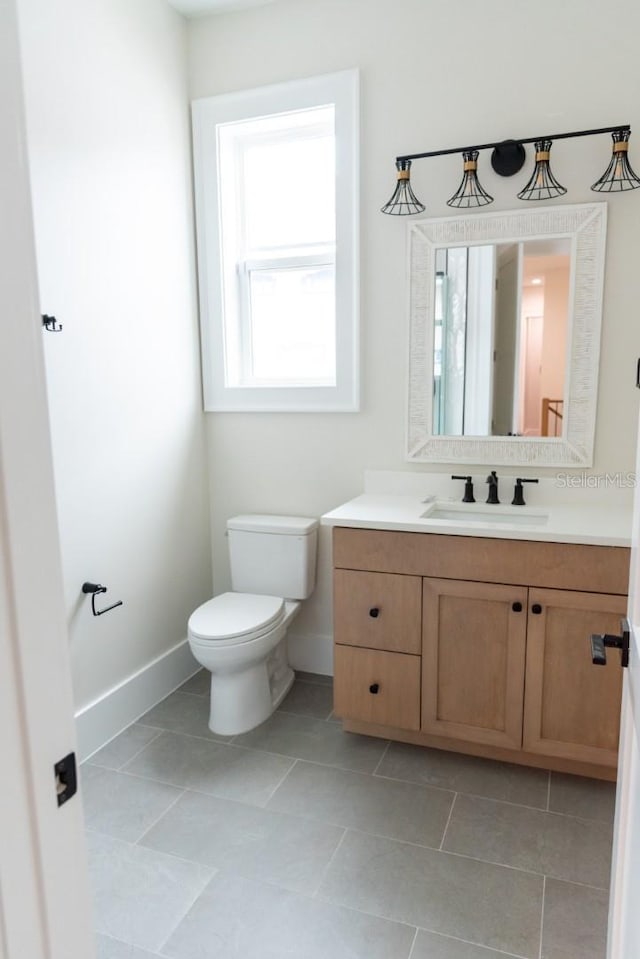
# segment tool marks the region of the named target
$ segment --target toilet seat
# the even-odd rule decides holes
[[[189,635],[200,642],[220,646],[244,643],[257,639],[276,628],[285,617],[285,603],[282,597],[228,592],[220,595],[206,602],[196,609],[189,619],[188,626]]]

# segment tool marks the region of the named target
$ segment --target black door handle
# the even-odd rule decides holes
[[[532,613],[537,615],[542,613],[542,607],[541,605],[536,603],[532,605],[531,609]]]
[[[621,649],[621,667],[628,667],[629,661],[630,625],[628,620],[625,618],[621,620],[621,636],[606,634],[592,634],[590,638],[591,646],[592,663],[595,665],[606,666],[607,661],[606,656],[606,647]]]
[[[370,693],[375,694],[379,693],[379,684],[377,683],[373,683],[369,688]]]
[[[376,618],[379,616],[380,610],[378,607],[374,607],[369,610],[369,616],[372,618]]]
[[[512,605],[512,610],[515,612],[521,612],[523,607],[521,602],[514,602]]]

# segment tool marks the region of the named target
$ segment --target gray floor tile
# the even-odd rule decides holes
[[[91,764],[117,770],[121,767],[161,733],[157,728],[135,723],[126,729],[100,750],[92,755],[88,761]]]
[[[608,892],[550,879],[546,881],[541,959],[605,959],[608,910]]]
[[[328,675],[319,674],[302,671],[295,671],[296,680],[333,687],[333,677]]]
[[[295,761],[289,758],[192,737],[163,732],[154,742],[125,766],[126,771],[141,776],[204,792],[223,798],[232,799],[256,805],[264,805]]]
[[[88,828],[115,838],[135,842],[175,801],[181,794],[182,790],[163,784],[144,780],[116,771],[86,764],[82,767],[81,782],[86,824]]]
[[[485,947],[471,944],[437,934],[419,930],[413,950],[411,954],[411,959],[515,959],[504,952],[496,952]]]
[[[521,766],[402,743],[391,743],[376,774],[408,781],[540,808],[546,808],[548,788],[548,772]]]
[[[178,690],[154,707],[140,719],[142,723],[175,732],[208,738],[225,742],[230,741],[233,737],[221,736],[210,731],[208,727],[209,711],[209,697],[197,696],[184,693]]]
[[[469,796],[457,795],[443,846],[446,850],[559,878],[601,887],[609,886],[612,833],[609,825]]]
[[[306,717],[277,712],[271,718],[251,732],[239,736],[234,740],[236,744],[298,758],[364,772],[373,772],[386,746],[386,741],[343,732],[340,725]]]
[[[216,877],[199,899],[163,949],[163,954],[174,959],[407,959],[416,930],[409,926],[366,915],[323,902],[236,877]]]
[[[211,675],[209,671],[205,669],[201,669],[196,673],[179,688],[180,692],[203,696],[209,696],[211,685]]]
[[[96,932],[153,952],[157,951],[185,915],[216,871],[197,864],[184,862],[141,847],[88,831],[90,879],[93,895]]]
[[[99,935],[96,937],[97,959],[157,959],[158,954],[150,952],[132,945],[124,943],[107,936]]]
[[[553,772],[551,776],[550,797],[550,810],[583,818],[612,823],[614,818],[616,791],[616,785],[613,783]]]
[[[454,793],[413,784],[382,779],[359,773],[302,762],[298,762],[274,794],[266,807],[291,814],[304,816],[389,837],[431,846],[439,847],[453,802]]]
[[[324,685],[296,681],[280,706],[281,711],[326,720],[333,711],[333,692],[331,687]]]
[[[294,891],[313,892],[317,887],[325,869],[344,833],[342,828],[195,793],[186,793],[141,841],[144,846],[189,860],[217,867],[226,873],[272,883]]]
[[[404,922],[529,959],[538,959],[542,899],[543,877],[366,834],[348,832],[332,861],[318,893],[318,897],[372,914]]]

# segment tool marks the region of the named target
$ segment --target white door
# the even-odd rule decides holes
[[[81,802],[78,794],[59,807],[53,765],[75,749],[68,645],[55,510],[40,319],[25,144],[23,106],[15,0],[0,0],[0,735],[2,739],[2,766],[0,796],[0,959],[91,959],[95,956],[90,911]]]
[[[628,615],[631,628],[629,668],[625,670],[622,709],[612,880],[609,920],[608,959],[635,959],[640,956],[640,555],[640,490],[635,491]],[[636,475],[640,476],[640,441]],[[614,649],[608,654],[618,656]]]

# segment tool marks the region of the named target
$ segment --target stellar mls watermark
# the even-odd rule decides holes
[[[559,472],[555,478],[557,488],[583,488],[590,489],[613,488],[636,488],[636,473],[629,471],[619,471],[608,473],[571,473]]]

